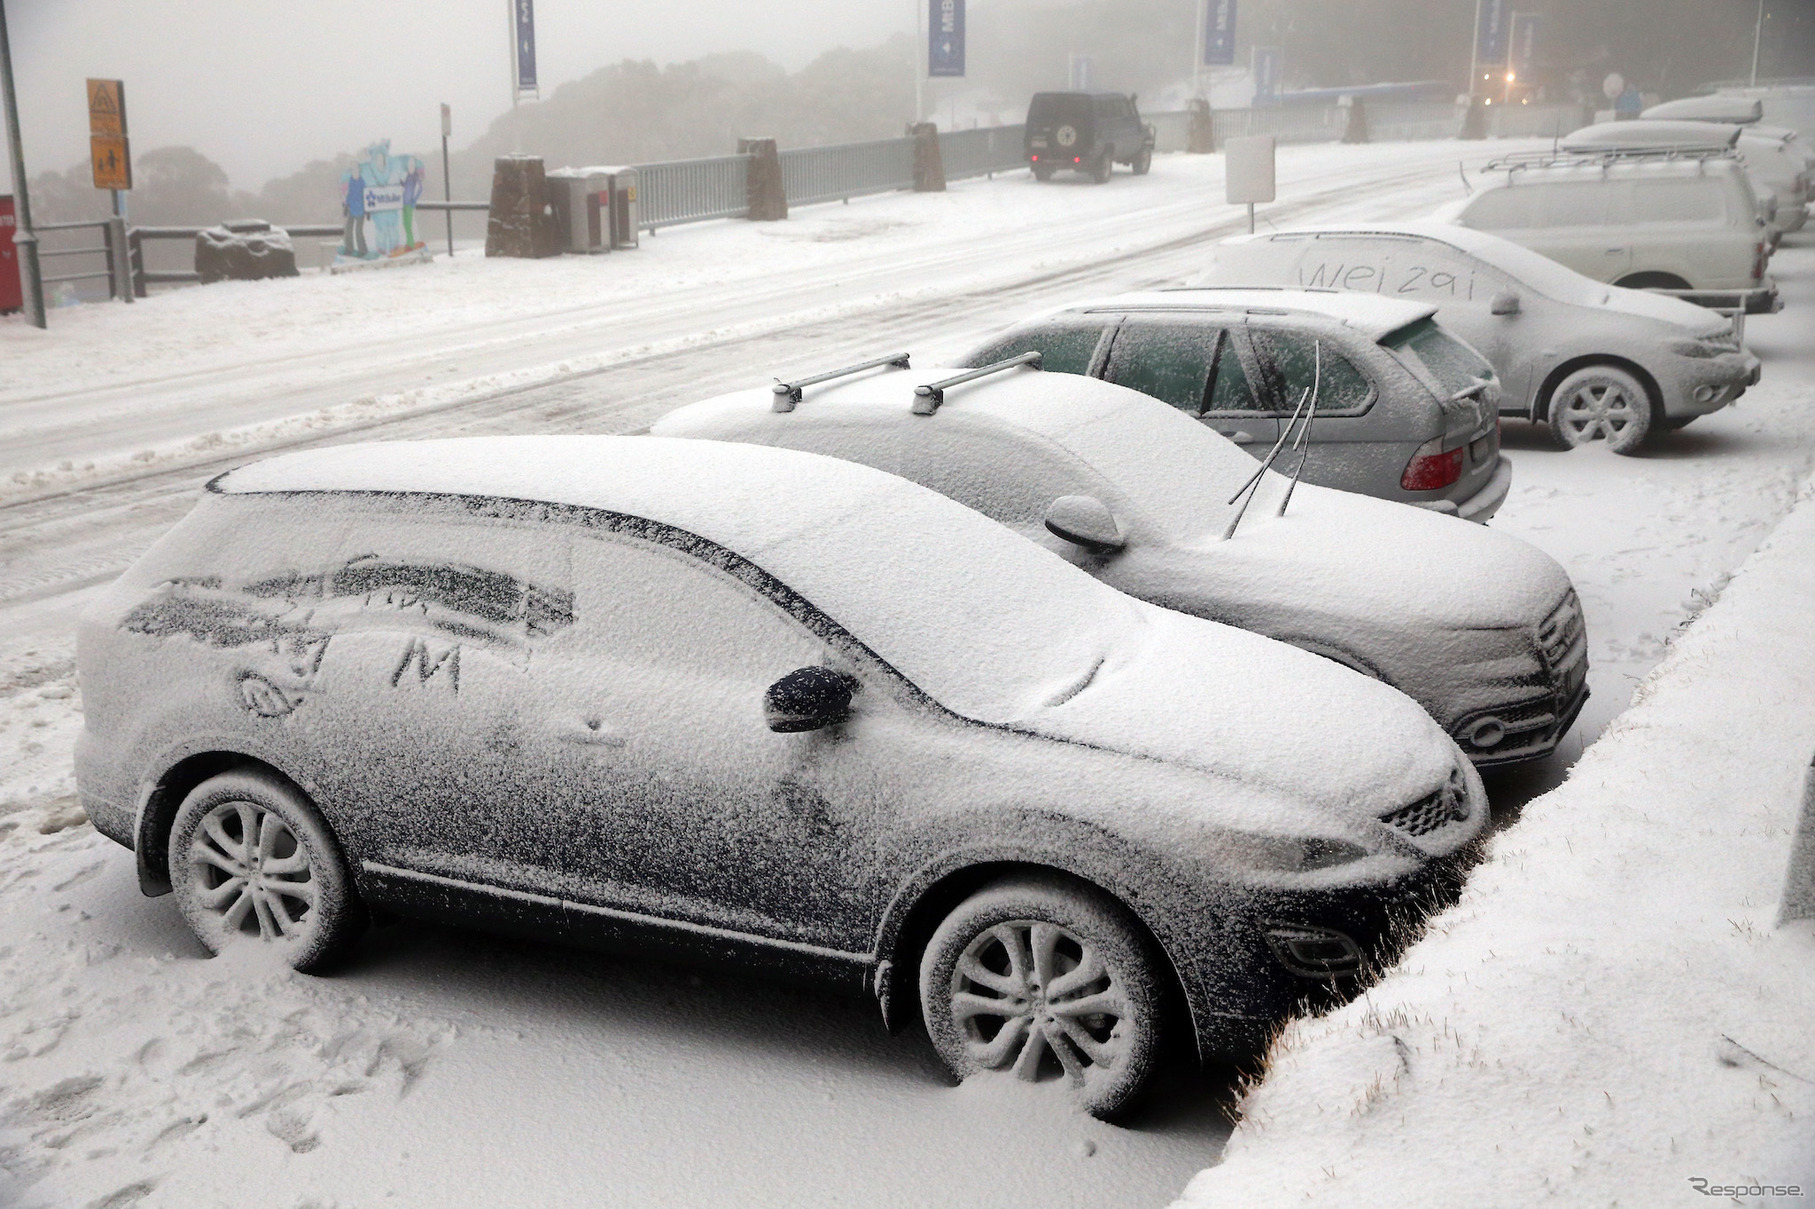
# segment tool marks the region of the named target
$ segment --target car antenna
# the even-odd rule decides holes
[[[796,405],[801,402],[804,388],[883,366],[905,369],[910,368],[910,354],[904,353],[880,357],[852,366],[788,382],[776,379],[773,388],[772,411],[779,413],[787,413],[793,411]]]
[[[912,414],[927,416],[935,414],[944,401],[944,393],[946,389],[986,376],[1022,366],[1027,366],[1037,370],[1042,368],[1043,356],[1040,351],[1029,351],[1010,358],[959,374],[935,383],[915,387]]]
[[[1287,425],[1260,466],[1251,477],[1227,502],[1232,505],[1246,493],[1246,498],[1223,536],[1224,541],[1233,537],[1266,472],[1270,468],[1290,435],[1300,416],[1311,393],[1310,388],[1306,388]]]
[[[1459,175],[1464,186],[1466,195],[1472,196],[1472,188],[1467,180],[1464,162],[1459,160],[1458,165]]]
[[[1276,517],[1283,517],[1302,474],[1310,452],[1309,436],[1320,394],[1321,372],[1321,339],[1314,342],[1314,379],[1311,396],[1311,405],[1306,415],[1304,423],[1294,447],[1302,449],[1299,460],[1285,494],[1276,512]]]

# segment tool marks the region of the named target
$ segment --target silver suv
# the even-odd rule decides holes
[[[1024,321],[959,358],[960,366],[982,366],[1030,351],[1040,351],[1046,371],[1093,376],[1152,395],[1261,457],[1269,451],[1302,402],[1312,418],[1303,480],[1485,522],[1497,511],[1510,490],[1511,466],[1501,455],[1497,417],[1500,389],[1491,364],[1433,320],[1434,306],[1328,290],[1191,288],[1078,302]]]

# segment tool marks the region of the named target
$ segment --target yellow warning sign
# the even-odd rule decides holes
[[[128,139],[123,136],[91,135],[91,154],[94,188],[110,190],[131,190],[132,184]]]
[[[127,134],[127,130],[122,81],[88,78],[87,89],[91,135],[123,137]]]

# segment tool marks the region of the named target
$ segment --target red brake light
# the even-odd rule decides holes
[[[1401,487],[1409,491],[1425,491],[1438,490],[1455,484],[1461,478],[1466,446],[1446,452],[1441,451],[1442,438],[1438,438],[1420,447],[1408,463],[1402,475]]]
[[[1081,157],[1074,157],[1074,163],[1081,163]]]
[[[1032,162],[1038,162],[1040,157],[1036,154],[1031,156]]]

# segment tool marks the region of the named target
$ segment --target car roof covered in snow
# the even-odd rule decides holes
[[[1741,124],[1755,123],[1763,119],[1763,101],[1758,98],[1718,94],[1680,98],[1646,108],[1639,116],[1645,120],[1679,120]]]
[[[1741,126],[1705,121],[1645,120],[1598,123],[1575,131],[1561,139],[1562,150],[1651,149],[1683,149],[1732,148],[1742,133]]]
[[[1135,293],[1074,303],[1048,312],[1045,318],[1055,314],[1100,311],[1235,311],[1255,314],[1313,316],[1331,320],[1353,329],[1375,341],[1407,325],[1435,314],[1436,307],[1426,304],[1347,291],[1254,287],[1193,286],[1157,291]]]

